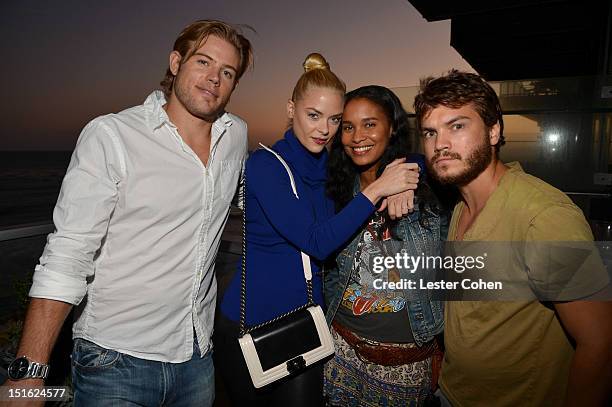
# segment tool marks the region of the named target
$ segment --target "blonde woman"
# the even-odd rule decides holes
[[[251,155],[246,164],[247,285],[248,289],[246,308],[247,326],[262,323],[305,303],[306,293],[300,251],[310,255],[313,274],[313,296],[316,303],[323,304],[321,264],[332,252],[343,245],[376,210],[375,206],[382,198],[416,187],[418,180],[416,165],[397,162],[347,204],[344,210],[336,214],[333,203],[325,194],[328,155],[326,147],[340,126],[344,102],[345,85],[330,69],[324,58],[318,54],[310,54],[304,63],[305,72],[299,79],[287,104],[287,113],[291,126],[272,148],[287,162],[295,178],[299,199],[293,195],[288,175],[279,160],[268,151],[258,150]],[[215,351],[219,368],[232,403],[237,406],[250,405],[315,406],[322,404],[322,364],[316,364],[297,375],[257,390],[253,386],[238,345],[240,289],[240,272],[236,272],[221,303],[215,334]]]

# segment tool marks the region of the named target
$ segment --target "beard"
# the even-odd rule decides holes
[[[174,86],[174,93],[177,99],[190,114],[194,116],[209,122],[214,122],[217,118],[223,114],[225,107],[230,100],[222,101],[216,106],[210,106],[197,101],[196,97],[189,91],[189,87],[182,80],[180,74],[176,76]]]
[[[493,155],[487,138],[485,136],[482,142],[470,153],[467,159],[463,160],[460,154],[452,152],[442,153],[438,152],[429,160],[427,160],[427,165],[433,177],[442,185],[449,185],[464,186],[468,184],[484,171],[492,161]],[[437,171],[434,165],[435,161],[441,157],[448,157],[460,160],[466,164],[465,168],[457,174],[449,175],[445,175],[438,169]]]

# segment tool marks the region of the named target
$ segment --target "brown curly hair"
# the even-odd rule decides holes
[[[452,70],[445,75],[437,78],[429,77],[421,80],[420,89],[414,101],[414,108],[416,116],[417,131],[421,133],[421,124],[424,118],[433,109],[441,105],[450,108],[456,109],[471,103],[485,124],[489,129],[499,122],[500,130],[499,142],[495,145],[495,151],[499,152],[500,147],[506,143],[503,134],[504,125],[502,109],[497,95],[492,87],[480,76],[476,74]]]

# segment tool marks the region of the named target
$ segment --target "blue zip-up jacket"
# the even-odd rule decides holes
[[[310,255],[313,275],[313,296],[316,303],[323,305],[321,270],[322,261],[340,247],[347,244],[351,237],[371,215],[376,207],[360,192],[341,212],[335,214],[333,202],[325,194],[327,151],[314,155],[304,148],[290,129],[272,148],[287,162],[294,176],[299,199],[292,192],[289,176],[280,161],[272,153],[262,149],[254,152],[246,162],[246,173],[247,283],[247,296],[246,309],[247,325],[259,324],[304,304],[307,298],[300,251]],[[241,262],[220,304],[222,313],[231,320],[239,321]]]
[[[424,211],[428,212],[422,226],[419,220],[419,209],[416,204],[414,212],[399,220],[393,227],[393,234],[402,241],[402,248],[407,250],[407,254],[415,256],[421,255],[434,256],[440,255],[442,248],[442,241],[446,239],[448,227],[446,218],[432,212],[426,204]],[[408,301],[406,307],[413,336],[417,345],[421,345],[432,340],[434,336],[443,331],[443,301],[432,300],[432,293],[426,290],[410,290],[406,289],[403,294]],[[324,283],[324,291],[327,307],[326,318],[329,325],[331,325],[350,280],[353,263],[361,235],[357,234],[351,243],[337,255],[335,266],[325,270]],[[426,270],[421,268],[411,275],[406,269],[400,269],[400,278],[433,280],[433,270]],[[356,192],[359,190],[359,183],[357,179],[355,183]]]

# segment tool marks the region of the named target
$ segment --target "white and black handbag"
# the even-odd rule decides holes
[[[297,374],[308,366],[333,354],[334,350],[333,341],[322,310],[320,306],[314,303],[312,291],[312,277],[310,257],[301,251],[303,273],[307,288],[307,303],[293,310],[264,323],[252,327],[246,328],[246,225],[245,221],[246,207],[246,174],[245,174],[242,200],[243,206],[242,233],[242,256],[240,314],[240,326],[239,343],[255,388],[259,388],[287,376]],[[283,165],[289,176],[294,195],[299,199],[292,172],[287,164],[278,153],[263,145],[259,144],[264,148],[276,156]]]

